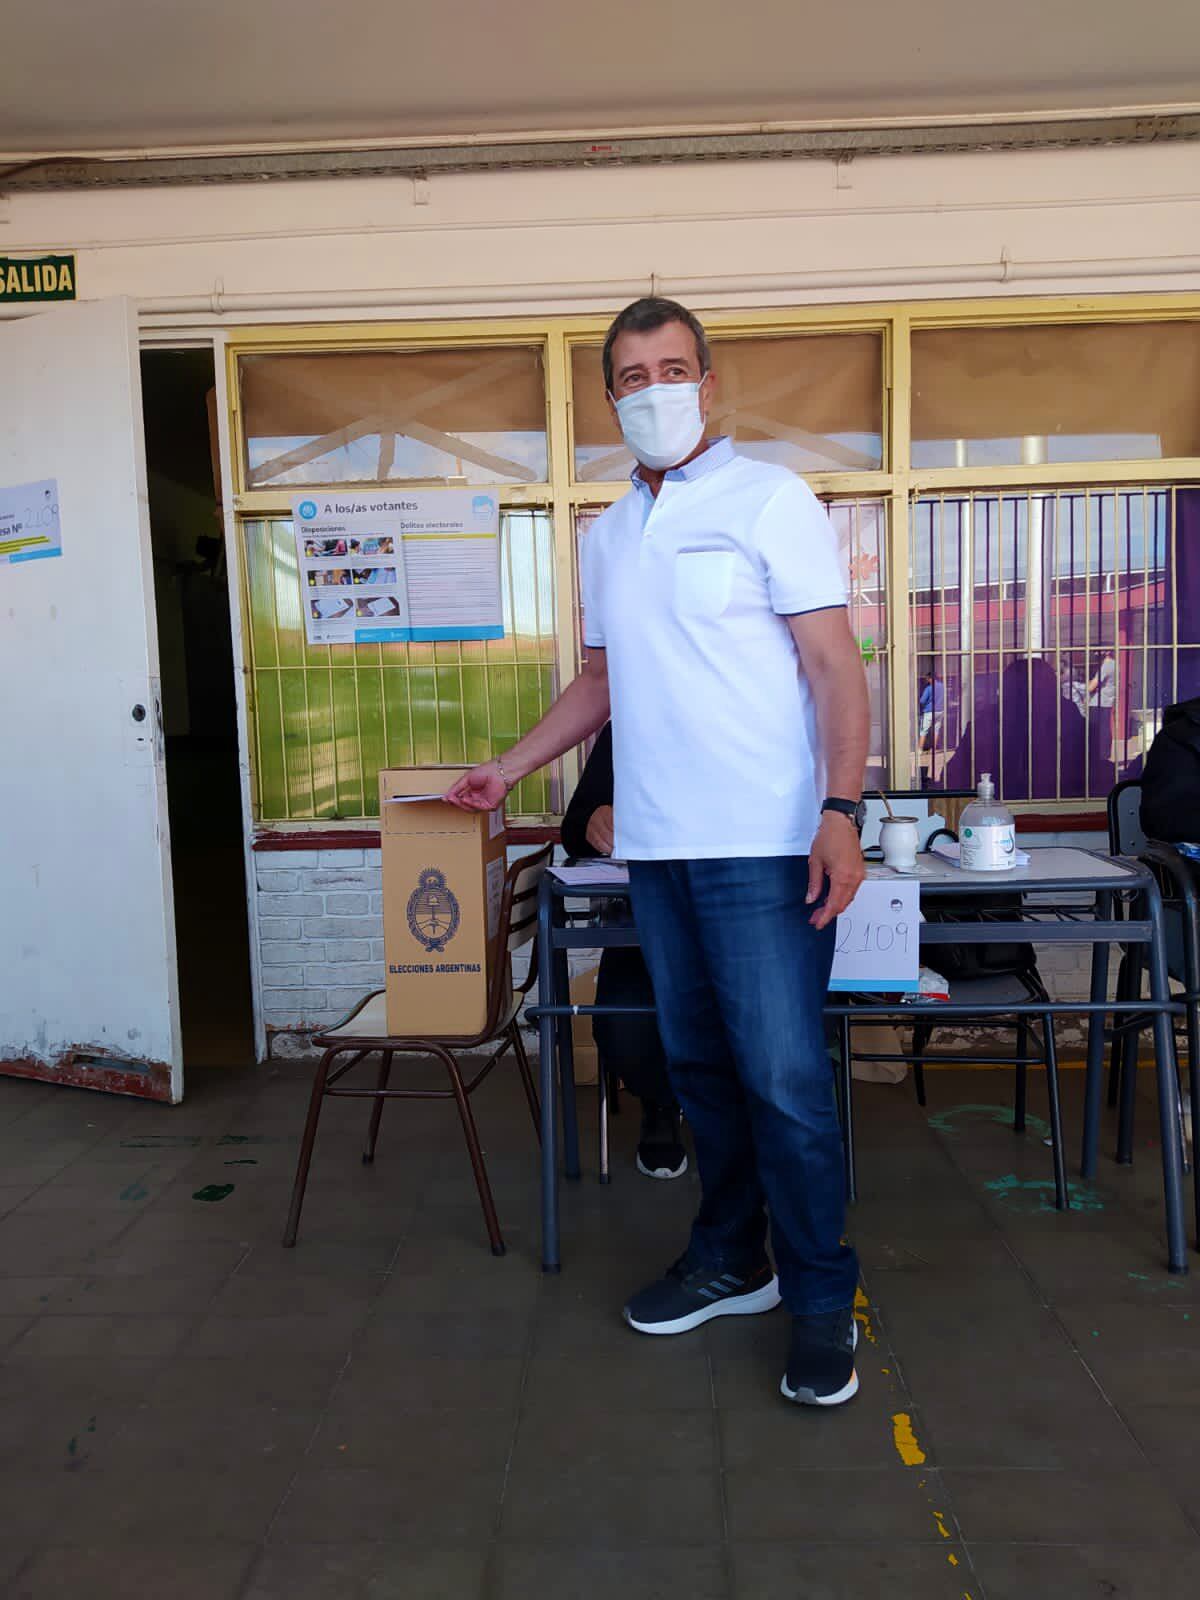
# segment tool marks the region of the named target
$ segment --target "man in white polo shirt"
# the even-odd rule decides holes
[[[767,1312],[783,1301],[792,1315],[792,1338],[781,1388],[786,1398],[817,1405],[839,1405],[858,1390],[854,1370],[856,1258],[842,1238],[845,1180],[822,1016],[837,917],[864,876],[857,826],[869,725],[865,675],[847,617],[845,581],[830,520],[805,483],[786,469],[739,457],[728,440],[704,435],[715,384],[704,329],[681,305],[651,298],[626,307],[608,330],[603,371],[611,408],[638,464],[631,491],[599,517],[583,541],[583,587],[587,664],[538,725],[505,754],[471,771],[446,797],[466,809],[490,809],[520,780],[613,719],[616,857],[629,861],[635,920],[652,977],[671,1081],[694,1138],[703,1196],[687,1250],[662,1279],[635,1294],[624,1310],[631,1327],[650,1335],[684,1333],[715,1316]],[[768,1212],[778,1278],[765,1253]]]

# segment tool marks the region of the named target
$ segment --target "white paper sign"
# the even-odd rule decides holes
[[[495,493],[465,489],[418,489],[391,495],[313,491],[293,497],[292,508],[307,638],[313,645],[442,639],[471,640],[504,637],[499,554],[499,507]]]
[[[830,991],[917,992],[919,985],[919,885],[914,881],[868,879],[861,885],[850,907],[837,919],[835,953],[830,984]]]
[[[43,480],[10,488],[0,487],[0,564],[14,564],[63,555],[57,480]]]

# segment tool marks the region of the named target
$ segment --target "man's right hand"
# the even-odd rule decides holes
[[[614,825],[614,812],[612,806],[600,806],[593,811],[587,825],[585,836],[588,843],[602,856],[611,856],[615,844]]]
[[[509,791],[508,786],[495,761],[489,761],[474,768],[453,784],[443,797],[446,802],[463,810],[479,812],[492,811],[503,803]]]

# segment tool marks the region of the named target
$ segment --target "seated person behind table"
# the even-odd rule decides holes
[[[687,1169],[687,1156],[681,1140],[681,1114],[671,1089],[656,1019],[652,1016],[594,1016],[593,1031],[602,1072],[619,1079],[642,1102],[642,1122],[637,1154],[637,1169],[647,1176],[664,1179],[680,1177]],[[562,844],[570,857],[584,859],[610,855],[613,848],[613,771],[611,723],[600,732],[562,822]],[[651,979],[639,948],[611,948],[603,950],[597,982],[596,1004],[650,1006],[654,1003]]]

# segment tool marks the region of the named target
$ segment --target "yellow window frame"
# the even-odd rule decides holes
[[[913,331],[943,328],[1200,319],[1200,294],[1130,294],[1112,296],[979,299],[745,310],[704,315],[705,328],[721,338],[873,331],[881,336],[883,467],[873,471],[808,474],[809,485],[823,498],[882,499],[888,510],[889,759],[893,775],[905,774],[912,756],[911,711],[917,681],[909,631],[907,574],[911,571],[909,509],[915,497],[927,491],[1131,483],[1154,484],[1200,480],[1200,457],[984,468],[959,467],[914,471],[910,465],[912,342]],[[246,565],[240,530],[243,519],[288,516],[292,489],[252,488],[246,483],[245,446],[238,377],[238,359],[249,354],[409,350],[535,344],[543,352],[549,474],[545,483],[496,486],[502,510],[545,507],[553,526],[556,606],[556,671],[563,686],[579,672],[574,515],[580,506],[609,504],[627,490],[627,482],[576,482],[573,471],[571,352],[574,344],[596,344],[607,330],[609,316],[546,317],[407,322],[330,322],[238,328],[230,333],[226,349],[233,482],[230,489],[238,534],[237,567],[245,593]],[[569,752],[562,763],[568,791],[578,776],[578,752]],[[1080,803],[1036,801],[1038,811],[1079,811]]]

